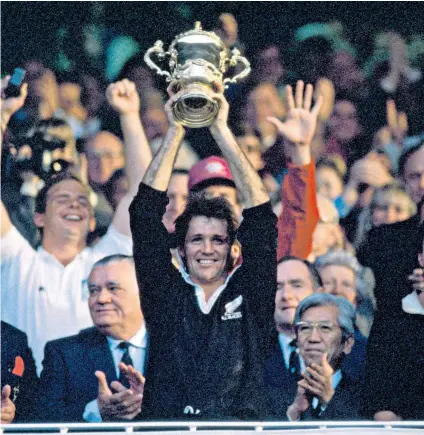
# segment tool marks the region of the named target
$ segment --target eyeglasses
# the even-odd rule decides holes
[[[337,325],[332,324],[334,323],[324,321],[318,322],[309,322],[303,321],[305,322],[299,322],[295,324],[296,331],[299,335],[308,336],[312,334],[314,328],[317,328],[317,331],[322,335],[327,335],[331,333],[337,329],[335,328],[341,328]]]

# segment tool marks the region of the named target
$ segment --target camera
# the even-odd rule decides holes
[[[9,153],[8,160],[5,170],[7,178],[15,178],[22,172],[27,171],[31,171],[44,180],[55,174],[66,170],[73,164],[63,159],[53,159],[53,153],[57,150],[64,150],[67,145],[67,141],[54,133],[55,128],[64,126],[69,127],[67,123],[60,119],[51,118],[46,120],[41,120],[23,136],[16,138],[13,142],[13,152]],[[30,153],[20,153],[25,146],[31,150]]]
[[[6,98],[17,97],[20,95],[20,89],[22,85],[26,72],[24,69],[20,68],[15,68],[15,69],[12,75],[9,80],[8,85],[4,90],[4,95],[5,93]]]

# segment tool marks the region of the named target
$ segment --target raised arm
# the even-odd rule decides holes
[[[183,140],[185,133],[183,126],[175,120],[172,111],[172,106],[175,100],[178,99],[182,92],[175,94],[172,93],[172,83],[167,90],[170,95],[170,98],[166,104],[165,108],[168,118],[169,124],[169,128],[167,133],[160,148],[155,155],[148,168],[143,179],[143,183],[157,190],[164,192],[168,189],[168,187],[172,172],[177,153]]]
[[[7,87],[10,77],[11,76],[6,76],[1,82],[1,143],[3,147],[3,136],[6,130],[8,124],[13,114],[21,108],[24,104],[27,94],[28,86],[25,82],[21,87],[20,96],[6,99],[4,95],[3,90]],[[11,227],[11,222],[9,216],[5,207],[1,200],[1,237],[4,237],[9,231]]]
[[[219,105],[219,112],[217,120],[210,126],[210,131],[229,166],[238,190],[242,194],[246,209],[260,205],[269,201],[269,196],[258,174],[236,142],[235,138],[228,126],[228,119],[229,105],[222,93],[211,93],[211,97],[216,100]]]
[[[288,172],[284,178],[282,189],[282,195],[283,211],[278,220],[278,259],[288,254],[304,258],[308,256],[312,248],[312,235],[319,218],[316,194],[315,165],[311,153],[311,142],[315,132],[318,115],[324,99],[320,96],[311,110],[313,90],[312,85],[307,84],[305,94],[303,81],[297,81],[295,97],[291,86],[286,87],[288,111],[286,120],[284,123],[274,117],[269,117],[268,121],[274,124],[279,132],[285,139],[284,150],[288,160]]]
[[[140,118],[140,100],[134,84],[125,78],[124,80],[111,84],[107,89],[106,96],[109,103],[120,115],[120,120],[122,131],[124,136],[125,170],[129,186],[128,191],[118,206],[113,219],[113,226],[121,233],[130,236],[130,231],[128,209],[131,202],[137,191],[138,186],[145,173],[148,166],[152,159],[150,147],[147,140]]]

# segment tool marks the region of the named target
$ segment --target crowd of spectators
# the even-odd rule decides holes
[[[415,35],[415,45],[394,31],[375,35],[374,52],[368,59],[359,58],[354,44],[340,25],[323,23],[298,28],[287,60],[278,44],[248,47],[238,37],[237,20],[230,14],[222,14],[215,29],[227,46],[240,48],[253,64],[249,78],[213,95],[220,107],[218,119],[210,128],[185,129],[174,120],[164,83],[153,76],[138,53],[128,61],[112,84],[90,71],[64,74],[33,58],[21,66],[27,71],[19,97],[5,97],[9,76],[2,79],[1,246],[2,422],[90,422],[178,418],[313,420],[424,420],[424,35]],[[227,201],[207,203],[222,209],[225,223],[229,237],[201,241],[180,239],[184,220],[200,202],[219,197]],[[222,265],[220,286],[210,286],[204,271],[230,240],[230,250]],[[191,259],[184,247],[186,242],[204,246],[204,258]],[[217,325],[214,305],[225,308],[222,325]],[[229,293],[234,300],[225,304],[220,296]],[[231,346],[224,337],[235,337]]]

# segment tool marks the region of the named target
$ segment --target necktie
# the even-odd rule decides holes
[[[122,363],[133,366],[133,362],[129,352],[129,349],[130,343],[126,342],[122,342],[117,346],[124,351],[121,360]],[[121,373],[120,372],[119,378],[119,382],[128,389],[130,386],[126,376]]]
[[[311,408],[311,414],[314,418],[318,418],[322,412],[322,407],[319,402],[316,407],[315,407],[311,405],[310,410]]]
[[[291,354],[290,352],[289,363],[289,371],[296,381],[300,380],[300,362],[296,347],[295,340],[293,340],[290,344]]]

